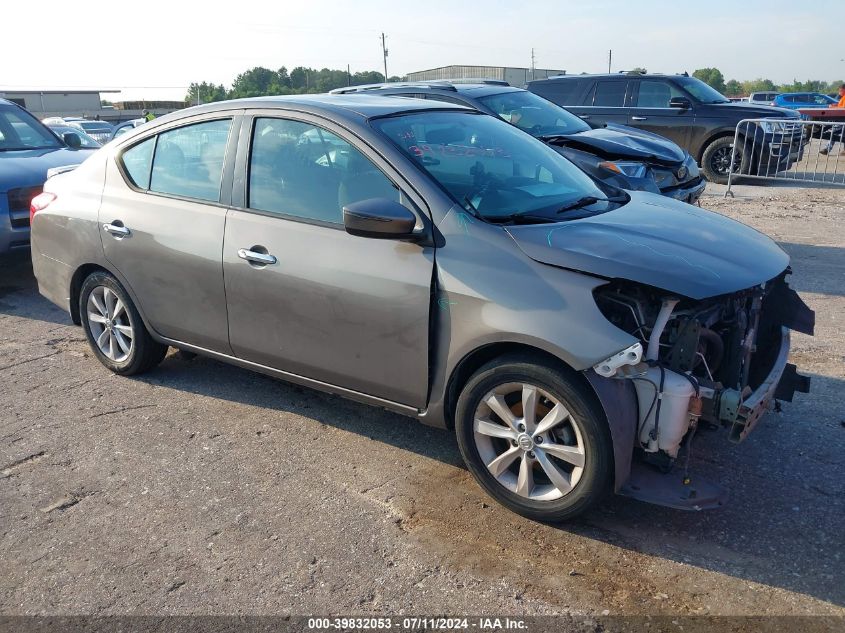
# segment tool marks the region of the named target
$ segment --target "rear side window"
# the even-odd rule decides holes
[[[529,86],[530,91],[543,97],[559,105],[575,105],[575,99],[577,95],[576,89],[583,83],[573,78],[568,80],[532,82]]]
[[[126,172],[133,184],[137,187],[143,189],[148,189],[152,164],[152,158],[155,145],[155,137],[152,137],[124,151],[121,159]]]
[[[400,202],[400,193],[393,183],[362,153],[345,140],[324,129],[308,123],[278,118],[262,118],[256,120],[253,135],[249,176],[249,208],[312,220],[342,224],[342,208],[348,204],[374,198],[385,198]]]
[[[153,161],[149,189],[155,192],[175,195],[209,201],[219,201],[225,151],[231,125],[231,119],[227,119],[195,124],[159,133]]]
[[[627,82],[622,81],[598,81],[593,92],[593,97],[591,105],[598,107],[623,107],[625,98]],[[590,105],[589,99],[586,105]]]

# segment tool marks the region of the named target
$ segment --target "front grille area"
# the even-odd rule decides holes
[[[10,219],[12,228],[25,228],[30,226],[30,218],[29,211],[31,200],[43,191],[41,186],[32,187],[13,189],[8,192],[7,196]]]

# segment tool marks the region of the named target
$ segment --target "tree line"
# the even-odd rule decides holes
[[[322,93],[344,86],[377,83],[384,80],[383,74],[377,71],[365,71],[350,73],[346,71],[326,68],[318,69],[298,66],[289,71],[283,65],[278,71],[258,66],[239,74],[229,90],[223,85],[205,81],[191,83],[185,98],[186,104],[205,103],[229,99],[259,96]],[[771,80],[761,78],[743,81],[732,79],[726,81],[721,71],[716,68],[700,68],[691,74],[728,97],[746,96],[753,92],[808,92],[835,93],[844,82],[840,80],[829,82],[820,80],[794,81],[790,84],[776,84]],[[401,81],[399,76],[391,76],[388,81]],[[636,68],[635,71],[646,73],[645,68]]]
[[[185,98],[186,104],[206,103],[230,99],[260,96],[322,93],[345,86],[377,83],[384,81],[384,75],[376,71],[366,71],[351,73],[346,71],[326,68],[318,69],[299,66],[289,71],[284,66],[277,70],[273,70],[258,66],[239,74],[235,79],[230,89],[226,89],[224,85],[204,81],[191,83]],[[392,76],[389,81],[401,81],[400,77]]]
[[[753,92],[814,92],[826,94],[835,93],[845,81],[841,80],[836,81],[810,80],[802,81],[794,80],[789,84],[777,84],[768,79],[759,78],[753,80],[739,81],[735,79],[726,80],[720,70],[716,68],[703,68],[693,71],[692,76],[698,78],[726,96],[731,97],[747,96]]]

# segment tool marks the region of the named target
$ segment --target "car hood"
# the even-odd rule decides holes
[[[787,267],[790,258],[770,238],[747,226],[717,214],[655,194],[630,191],[631,201],[615,210],[594,216],[560,223],[507,226],[507,231],[526,255],[539,262],[612,279],[619,278],[645,284],[694,299],[701,299],[734,292],[763,283],[775,277]]]
[[[686,153],[673,142],[656,134],[621,125],[609,124],[607,126],[557,138],[549,141],[551,145],[571,147],[599,155],[607,159],[629,159],[675,165],[685,160]]]
[[[743,118],[763,118],[770,117],[795,119],[800,118],[795,111],[787,108],[761,105],[745,102],[733,102],[729,103],[706,104],[708,108],[713,108],[716,115],[736,117],[738,113]]]
[[[0,152],[0,192],[5,192],[13,188],[36,186],[43,184],[47,177],[47,170],[51,168],[82,163],[87,158],[96,150],[75,149],[61,148]]]

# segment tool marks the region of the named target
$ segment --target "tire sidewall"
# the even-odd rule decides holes
[[[459,397],[455,419],[455,428],[460,451],[468,468],[479,483],[491,496],[510,509],[524,516],[541,521],[558,522],[575,516],[601,500],[610,489],[612,466],[612,442],[604,413],[598,403],[586,393],[583,385],[562,373],[544,365],[525,362],[507,362],[483,368],[468,381]],[[581,431],[585,452],[585,467],[580,479],[571,492],[554,501],[533,501],[520,496],[502,486],[488,470],[480,457],[474,438],[474,414],[483,396],[498,385],[511,382],[523,382],[533,384],[555,396],[574,416]]]
[[[711,167],[713,155],[717,150],[724,147],[731,148],[734,143],[734,137],[721,137],[711,142],[705,149],[702,155],[701,170],[707,180],[716,184],[727,184],[728,178],[728,174],[720,174],[714,171]],[[748,171],[748,158],[747,153],[740,148],[740,160],[739,173],[734,172],[736,176]]]

